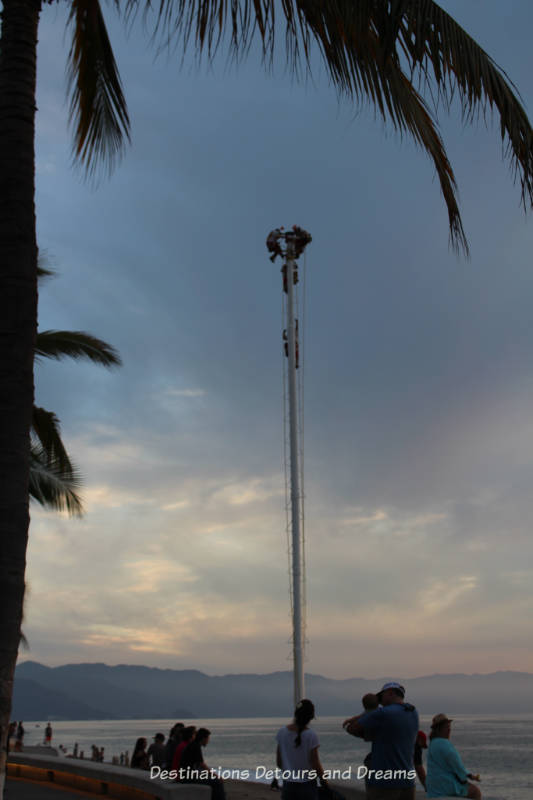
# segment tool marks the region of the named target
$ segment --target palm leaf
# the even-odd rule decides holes
[[[32,424],[32,432],[46,456],[48,460],[54,463],[63,471],[67,474],[73,471],[73,467],[61,437],[59,420],[55,414],[40,407],[34,405],[33,409]]]
[[[118,353],[112,346],[105,342],[84,332],[76,331],[63,331],[49,330],[36,333],[35,354],[37,358],[42,357],[60,359],[67,356],[75,359],[85,358],[93,362],[107,367],[120,366],[122,362]]]
[[[130,122],[120,78],[98,0],[72,0],[69,21],[73,30],[72,44],[69,54],[67,73],[70,96],[70,121],[75,127],[74,155],[86,167],[88,174],[93,174],[100,161],[111,171],[117,158],[122,152],[125,144],[129,139]]]
[[[435,89],[435,111],[441,98],[448,107],[456,90],[459,94],[464,115],[470,122],[477,112],[495,109],[500,115],[500,131],[514,174],[519,174],[524,206],[533,203],[533,132],[524,110],[507,76],[487,54],[434,0],[280,0],[285,22],[285,43],[289,68],[298,76],[303,68],[309,70],[313,43],[319,47],[327,71],[338,91],[357,103],[367,101],[374,105],[379,114],[397,130],[409,132],[428,153],[435,164],[448,210],[452,244],[466,251],[466,242],[457,205],[455,183],[444,147],[420,92]],[[253,35],[258,33],[263,49],[263,57],[269,64],[273,58],[276,33],[280,27],[274,14],[280,7],[276,0],[185,0],[159,0],[153,4],[132,0],[125,0],[126,17],[132,17],[142,8],[154,8],[156,21],[155,28],[165,36],[164,41],[181,40],[185,49],[193,39],[195,50],[213,57],[222,41],[226,41],[233,56],[247,52]]]
[[[446,153],[442,140],[425,102],[399,67],[391,61],[387,65],[384,74],[387,90],[384,94],[384,101],[387,105],[387,111],[395,126],[401,132],[409,132],[416,144],[424,149],[432,160],[439,179],[442,193],[448,210],[451,245],[457,250],[461,249],[468,257],[469,251],[468,244],[461,220],[456,194],[457,189],[454,174]]]
[[[66,511],[73,516],[81,516],[83,512],[82,502],[76,491],[81,485],[80,475],[76,468],[70,464],[70,469],[66,470],[58,460],[50,457],[48,453],[38,444],[32,442],[30,452],[30,468],[29,491],[31,497],[45,507],[60,511]]]
[[[500,134],[514,173],[520,176],[524,207],[533,203],[533,132],[525,111],[515,92],[515,88],[505,73],[494,61],[461,27],[455,20],[435,3],[428,0],[397,0],[396,4],[402,17],[399,26],[399,39],[413,69],[418,71],[425,78],[433,77],[439,88],[441,95],[448,104],[452,98],[454,91],[458,91],[465,119],[471,122],[476,113],[497,109],[500,117]]]

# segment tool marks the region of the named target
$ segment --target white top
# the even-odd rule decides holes
[[[291,774],[283,775],[283,779],[288,781],[301,782],[315,779],[316,775],[309,776],[309,772],[314,769],[311,764],[311,751],[319,746],[319,742],[318,737],[315,731],[311,729],[306,729],[301,732],[301,743],[298,747],[294,744],[297,737],[297,731],[291,731],[286,725],[278,731],[276,738],[279,748],[281,756],[282,767],[284,772],[289,771]]]

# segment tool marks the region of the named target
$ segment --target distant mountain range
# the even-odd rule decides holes
[[[195,670],[175,670],[126,665],[110,666],[100,663],[72,664],[51,668],[32,661],[25,661],[17,666],[13,702],[12,718],[28,720],[61,719],[71,720],[168,718],[185,720],[189,718],[287,716],[292,711],[292,674],[288,672],[211,676]],[[415,704],[421,713],[517,713],[531,711],[524,698],[533,697],[533,674],[520,672],[496,672],[489,674],[443,674],[400,680],[406,686],[408,699]],[[313,700],[320,715],[347,716],[358,711],[362,694],[379,689],[388,678],[335,680],[309,673],[306,677],[306,695]]]

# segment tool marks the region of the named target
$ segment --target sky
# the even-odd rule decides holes
[[[46,5],[42,13],[38,65],[36,209],[39,245],[58,274],[40,288],[39,327],[88,331],[117,347],[124,367],[112,371],[80,362],[40,363],[36,373],[36,402],[58,414],[67,448],[83,474],[85,515],[80,521],[32,505],[24,630],[31,649],[20,656],[52,665],[79,662],[129,663],[223,674],[291,669],[291,658],[283,446],[283,371],[280,263],[270,263],[264,240],[273,227],[301,225],[313,235],[305,256],[304,379],[304,449],[307,586],[306,671],[337,678],[533,669],[529,635],[533,554],[533,355],[533,217],[525,215],[499,140],[498,120],[465,125],[457,105],[438,114],[441,132],[459,184],[460,207],[472,258],[458,257],[449,246],[447,212],[428,156],[376,119],[373,109],[339,99],[315,57],[312,80],[297,81],[286,69],[281,36],[273,71],[263,69],[256,46],[238,67],[221,52],[212,65],[174,51],[157,54],[140,22],[126,31],[110,4],[104,11],[132,120],[132,143],[114,174],[93,187],[72,167],[65,85],[65,7]],[[529,0],[448,0],[442,4],[506,71],[533,114],[532,6]]]

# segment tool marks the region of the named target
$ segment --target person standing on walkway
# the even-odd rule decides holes
[[[52,737],[53,733],[51,724],[48,721],[45,731],[44,744],[47,746],[51,746]]]
[[[166,758],[165,737],[163,733],[157,733],[154,737],[154,742],[148,747],[147,755],[151,766],[157,766],[164,768],[166,762],[165,759]]]
[[[372,742],[371,764],[367,774],[366,795],[369,800],[415,800],[415,781],[416,773],[413,763],[413,756],[416,737],[419,729],[419,714],[412,704],[404,702],[405,688],[396,682],[387,682],[377,694],[381,708],[357,717],[346,719],[343,726],[348,733]]]
[[[146,751],[147,741],[145,737],[139,737],[136,742],[130,764],[132,768],[148,770],[149,768],[149,759]]]
[[[24,726],[23,725],[23,721],[19,721],[16,731],[16,735],[15,750],[20,752],[23,748],[23,743],[25,732]]]
[[[428,748],[426,735],[423,731],[419,731],[416,739],[413,759],[416,772],[422,786],[426,791],[426,771],[423,762],[423,750]]]
[[[316,732],[307,726],[315,716],[315,709],[313,703],[307,699],[303,699],[296,705],[293,721],[279,730],[276,736],[277,743],[276,762],[278,767],[285,772],[289,772],[291,777],[287,779],[283,777],[281,800],[318,800],[318,791],[316,777],[320,778],[322,786],[328,786],[323,776],[324,771],[318,755],[319,741]]]

